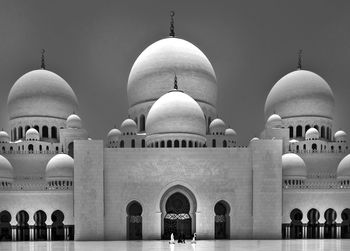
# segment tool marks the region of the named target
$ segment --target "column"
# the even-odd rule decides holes
[[[286,230],[287,230],[286,239],[290,239],[290,225],[287,225]]]
[[[12,232],[12,241],[16,241],[16,226],[12,226],[11,228]]]
[[[32,241],[34,240],[34,230],[33,226],[29,226],[29,240]]]
[[[64,240],[67,240],[67,227],[65,226],[63,227],[64,231]]]
[[[307,239],[307,225],[305,224],[303,224],[303,239]]]
[[[319,230],[320,230],[319,238],[322,239],[324,238],[324,224],[320,224]]]
[[[342,225],[338,224],[336,226],[336,238],[339,239],[341,238],[341,226]]]

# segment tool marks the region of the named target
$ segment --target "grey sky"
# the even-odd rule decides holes
[[[116,124],[118,128],[127,115],[128,104],[126,94],[127,79],[132,65],[137,56],[150,44],[169,35],[169,10],[175,10],[175,30],[177,36],[191,42],[200,48],[210,60],[216,73],[219,84],[217,109],[220,117],[228,124],[237,131],[239,144],[246,145],[249,139],[259,134],[264,125],[264,105],[266,97],[273,84],[286,74],[296,69],[298,48],[303,48],[304,52],[303,68],[321,75],[330,85],[335,95],[336,107],[334,131],[340,128],[350,133],[349,100],[350,91],[348,78],[350,66],[350,1],[323,1],[319,0],[297,1],[253,1],[247,0],[235,1],[231,0],[209,1],[166,1],[162,0],[146,1],[26,1],[2,0],[0,4],[0,69],[1,81],[0,104],[0,127],[8,128],[6,103],[9,91],[14,82],[24,73],[40,67],[40,50],[46,48],[47,68],[62,76],[73,88],[79,100],[79,114],[91,137],[95,139],[105,138],[106,134]]]

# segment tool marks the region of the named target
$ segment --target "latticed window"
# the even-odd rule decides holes
[[[225,222],[226,220],[226,219],[225,215],[215,215],[215,222]]]

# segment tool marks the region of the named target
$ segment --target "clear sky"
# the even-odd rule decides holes
[[[82,119],[85,127],[93,139],[105,139],[107,133],[116,124],[118,128],[127,115],[128,106],[126,92],[128,76],[133,63],[137,57],[147,46],[169,34],[169,10],[175,10],[175,30],[177,36],[193,43],[203,51],[212,63],[218,79],[218,97],[217,109],[219,116],[237,132],[239,145],[247,145],[250,138],[258,135],[264,126],[264,106],[267,95],[274,84],[283,76],[297,68],[297,52],[301,47],[304,52],[303,68],[321,75],[329,84],[334,92],[336,103],[333,131],[342,129],[350,133],[349,99],[350,95],[349,71],[350,67],[350,1],[300,0],[287,1],[279,0],[242,0],[238,1],[230,0],[211,1],[201,0],[191,1],[185,0],[111,1],[63,0],[57,1],[37,0],[33,1],[1,0],[0,5],[0,74],[1,78],[0,107],[0,126],[8,130],[7,105],[7,96],[13,84],[20,76],[29,71],[40,67],[40,53],[42,48],[46,49],[47,69],[55,72],[65,79],[75,91],[80,104],[78,113]]]

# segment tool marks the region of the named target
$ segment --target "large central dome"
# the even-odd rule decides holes
[[[77,98],[72,89],[65,80],[53,72],[43,69],[34,70],[25,74],[17,80],[11,89],[8,98],[8,110],[10,119],[22,117],[38,116],[39,117],[51,117],[65,119],[71,114],[76,111],[78,105]]]
[[[215,108],[217,96],[217,83],[215,73],[211,64],[202,51],[192,44],[182,39],[170,37],[158,41],[146,48],[140,55],[135,62],[130,72],[127,89],[128,95],[129,106],[132,107],[139,104],[152,101],[154,102],[164,94],[172,87],[171,84],[175,74],[181,78],[181,82],[186,84],[180,87],[189,95],[194,98],[197,102],[207,104]]]
[[[310,71],[302,70],[296,70],[281,78],[272,88],[267,98],[265,105],[265,117],[268,118],[271,114],[278,113],[282,118],[299,117],[306,116],[327,118],[332,119],[333,115],[334,101],[334,97],[331,89],[325,80],[318,75]]]

